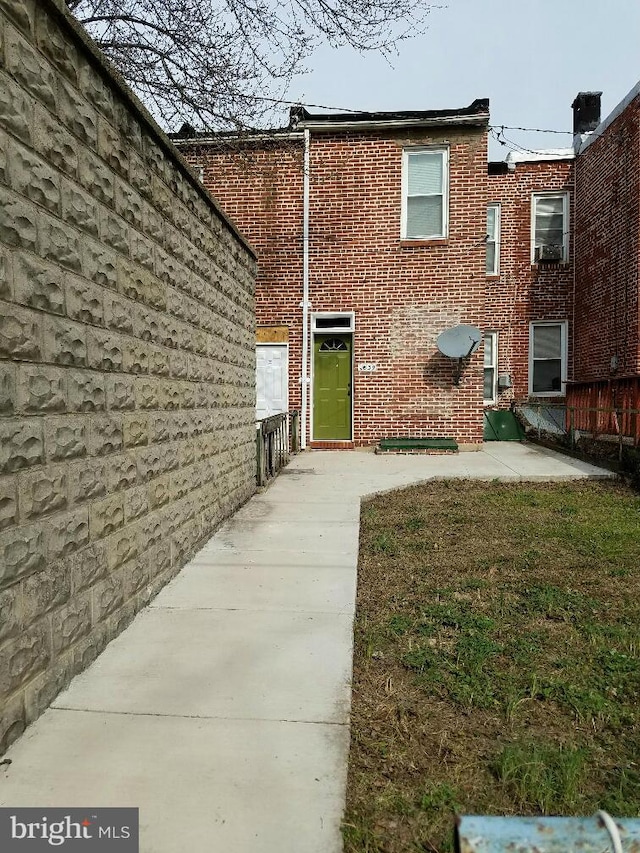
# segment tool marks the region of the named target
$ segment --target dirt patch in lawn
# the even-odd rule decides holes
[[[377,497],[362,506],[354,668],[352,732],[344,837],[346,853],[396,853],[452,850],[454,814],[589,814],[601,807],[619,816],[640,815],[640,496],[618,485],[598,483],[510,484],[449,481],[432,483]]]

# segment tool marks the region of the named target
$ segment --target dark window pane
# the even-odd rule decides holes
[[[494,368],[484,368],[484,390],[483,394],[484,400],[494,400]]]
[[[533,393],[540,393],[556,391],[561,392],[561,359],[548,359],[550,360],[534,361],[533,368]]]

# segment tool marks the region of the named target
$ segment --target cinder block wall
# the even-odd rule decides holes
[[[81,671],[179,569],[224,518],[249,497],[255,486],[254,255],[183,164],[179,155],[70,19],[48,0],[3,0],[0,9],[0,753],[37,717],[76,672]]]

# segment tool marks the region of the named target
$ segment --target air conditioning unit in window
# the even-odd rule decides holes
[[[564,249],[562,245],[554,244],[549,244],[536,247],[535,252],[535,259],[536,263],[561,262],[564,258]]]

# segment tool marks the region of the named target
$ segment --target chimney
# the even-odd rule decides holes
[[[602,92],[579,92],[572,105],[573,113],[573,130],[574,136],[588,133],[594,130],[600,124],[601,98]]]

